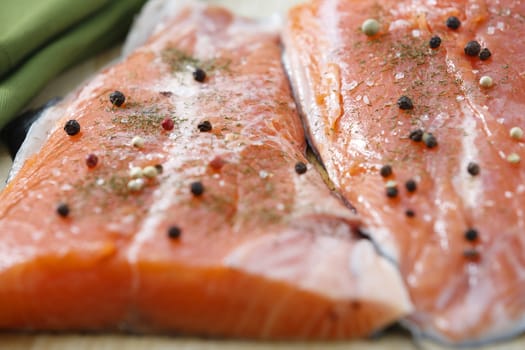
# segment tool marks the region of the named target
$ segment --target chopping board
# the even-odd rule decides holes
[[[278,349],[287,350],[304,349],[353,350],[401,350],[421,349],[436,350],[448,348],[433,343],[414,341],[410,336],[394,330],[373,340],[367,340],[325,343],[283,342],[267,342],[220,340],[177,337],[128,335],[116,334],[98,334],[94,335],[78,334],[20,334],[0,333],[0,350],[63,350],[67,349],[84,350],[156,350],[173,349],[196,350],[237,350],[242,349],[255,350]],[[27,108],[40,106],[55,96],[62,96],[66,94],[99,69],[118,57],[120,50],[120,45],[106,52],[69,70],[54,80],[29,104]],[[266,16],[278,12],[284,13],[287,8],[304,0],[210,0],[207,2],[223,5],[242,15],[254,17]],[[509,350],[520,350],[525,349],[525,336],[508,342],[476,348],[480,349]],[[4,186],[4,181],[11,165],[11,161],[4,147],[0,143],[0,191]]]

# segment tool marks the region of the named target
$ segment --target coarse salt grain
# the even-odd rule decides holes
[[[132,146],[139,148],[145,147],[144,146],[145,141],[142,137],[138,136],[134,136],[131,142]]]
[[[139,179],[134,179],[128,182],[127,186],[130,191],[139,191],[143,188],[144,184],[144,180],[141,178],[137,178]]]
[[[139,178],[143,176],[143,173],[142,168],[138,167],[132,167],[129,172],[129,176],[132,178]]]

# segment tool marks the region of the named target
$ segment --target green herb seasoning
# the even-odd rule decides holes
[[[112,122],[116,125],[128,131],[132,131],[138,134],[138,133],[142,134],[155,133],[159,128],[160,124],[162,128],[162,122],[166,118],[154,110],[150,110],[146,109],[146,110],[141,111],[134,115],[124,116],[117,116],[112,119]],[[171,118],[174,123],[174,127],[177,120],[177,118]]]
[[[173,72],[187,71],[188,67],[193,67],[196,73],[198,68],[204,72],[209,73],[220,70],[228,70],[231,62],[230,60],[221,58],[216,58],[205,60],[201,60],[187,53],[176,48],[165,48],[161,55],[164,63],[168,64]]]

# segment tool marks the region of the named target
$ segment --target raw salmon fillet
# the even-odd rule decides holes
[[[359,234],[360,220],[330,191],[317,171],[306,162],[304,134],[281,62],[281,47],[276,24],[239,18],[220,8],[197,5],[183,9],[162,24],[147,44],[120,63],[107,69],[47,114],[56,119],[43,147],[28,159],[0,195],[0,329],[23,330],[113,330],[284,339],[334,339],[368,335],[409,313],[412,307],[396,265],[380,255],[369,240]],[[69,120],[77,120],[81,132],[71,136],[63,129]],[[107,97],[116,90],[123,92],[125,103],[116,98],[114,106]]]
[[[514,128],[512,138],[509,131],[516,126],[525,129],[525,2],[507,0],[469,1],[393,1],[317,0],[291,9],[284,34],[285,55],[294,90],[303,113],[311,142],[325,167],[328,175],[342,195],[353,205],[364,224],[364,229],[378,245],[382,252],[398,264],[415,309],[404,322],[416,332],[455,344],[472,344],[514,335],[525,329],[525,195],[524,140]],[[492,56],[481,59],[476,52],[465,48],[470,40],[491,51]],[[369,18],[379,22],[379,32],[367,36],[360,27]],[[446,24],[450,16],[456,16],[461,25],[455,29]],[[430,48],[430,38],[440,36],[440,47]],[[493,85],[479,86],[483,75],[492,78]],[[403,95],[409,98],[413,108],[406,102],[398,101]]]

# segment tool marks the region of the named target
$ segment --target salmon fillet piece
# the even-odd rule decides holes
[[[224,9],[197,5],[183,8],[160,27],[146,44],[118,65],[108,68],[48,113],[57,120],[42,148],[28,159],[0,195],[0,329],[35,330],[117,330],[276,339],[334,339],[368,335],[409,313],[412,307],[396,266],[376,252],[372,242],[358,233],[359,219],[330,190],[305,157],[305,137],[280,59],[281,53],[278,29],[274,24],[235,17]],[[81,130],[69,129],[70,136],[64,128],[70,119],[78,122]]]
[[[473,344],[515,335],[525,329],[525,169],[522,161],[525,156],[524,140],[517,128],[525,129],[525,2],[508,0],[466,1],[399,1],[315,0],[290,10],[284,34],[286,63],[311,142],[337,189],[355,208],[364,225],[363,230],[371,236],[383,253],[399,265],[415,309],[404,322],[416,332],[454,344]],[[375,19],[378,27],[366,25],[367,36],[361,26],[368,19]],[[429,47],[432,36],[440,36],[440,44]],[[479,50],[487,47],[492,56],[485,51],[480,59]],[[454,28],[453,15],[460,22],[459,28]]]

